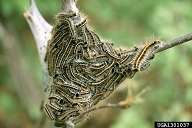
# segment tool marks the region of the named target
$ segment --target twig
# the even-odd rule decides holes
[[[44,78],[44,83],[47,85],[49,85],[50,81],[50,77],[48,73],[47,67],[47,63],[44,62],[45,57],[46,53],[47,45],[48,40],[51,38],[51,34],[52,26],[48,23],[45,20],[40,13],[37,8],[34,0],[30,0],[30,4],[31,4],[29,9],[27,10],[25,7],[24,12],[24,16],[26,19],[31,29],[35,39],[39,55],[41,64],[42,66]]]
[[[80,117],[86,115],[84,114],[88,114],[89,112],[105,108],[114,108],[127,109],[131,107],[131,106],[135,104],[140,103],[143,101],[141,97],[141,95],[145,93],[146,91],[150,89],[151,88],[147,86],[146,88],[145,88],[139,93],[135,96],[133,98],[132,93],[131,86],[128,86],[128,93],[126,98],[125,101],[122,101],[116,104],[113,104],[109,103],[105,105],[103,105],[89,109],[89,110],[81,114]],[[74,120],[76,119],[72,119],[72,121]]]
[[[76,8],[76,4],[75,0],[62,0],[62,13],[70,14],[72,12],[78,13],[79,12],[77,6]]]
[[[153,53],[159,53],[160,52],[168,49],[181,44],[186,42],[192,40],[192,33],[188,33],[190,34],[187,34],[178,38],[176,38],[174,39],[161,44],[161,46]]]

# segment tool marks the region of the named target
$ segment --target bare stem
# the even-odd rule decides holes
[[[77,9],[75,0],[62,0],[62,13],[65,13],[69,14],[73,12],[78,13],[78,9]]]
[[[26,19],[30,27],[36,42],[37,47],[39,55],[42,68],[43,72],[44,79],[44,83],[47,85],[49,85],[50,81],[50,77],[48,73],[47,67],[47,63],[44,61],[46,53],[47,45],[48,40],[51,38],[51,34],[52,26],[48,23],[45,20],[42,16],[37,8],[34,0],[30,0],[30,4],[31,4],[29,9],[27,10],[25,7],[24,12],[24,16]]]
[[[192,40],[192,33],[188,33],[190,34],[187,34],[178,38],[176,38],[172,40],[168,41],[164,43],[162,43],[161,47],[156,50],[155,53],[157,53],[168,49],[181,44],[186,42]]]
[[[145,88],[139,93],[135,96],[132,96],[132,93],[131,86],[128,86],[128,92],[127,96],[125,100],[118,103],[117,104],[113,104],[109,103],[105,105],[97,106],[99,107],[94,107],[85,112],[80,115],[80,117],[86,115],[84,114],[88,114],[90,112],[101,109],[106,108],[112,108],[127,109],[131,107],[131,106],[135,104],[142,103],[143,101],[141,97],[141,95],[150,89],[150,87],[148,86]]]

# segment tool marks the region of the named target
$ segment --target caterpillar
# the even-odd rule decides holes
[[[71,14],[67,15],[60,12],[57,17],[58,18],[58,22],[54,27],[52,31],[52,38],[48,41],[48,45],[47,50],[45,61],[48,65],[48,70],[52,80],[52,82],[48,91],[48,96],[45,101],[43,107],[45,112],[50,120],[54,121],[55,126],[60,127],[66,128],[68,126],[68,122],[75,124],[87,118],[89,114],[89,110],[96,105],[99,101],[107,98],[125,78],[132,78],[137,71],[141,71],[146,69],[149,65],[149,61],[153,56],[153,51],[157,48],[160,41],[155,41],[152,43],[143,47],[135,48],[129,51],[114,48],[112,44],[109,42],[101,40],[98,35],[88,28],[86,19],[80,13],[76,14]]]
[[[145,46],[141,49],[138,50],[138,54],[136,55],[134,60],[133,69],[135,69],[139,71],[143,71],[144,70],[150,66],[149,60],[153,59],[154,57],[153,51],[157,49],[159,46],[161,42],[162,41],[156,40],[153,41],[153,42]]]

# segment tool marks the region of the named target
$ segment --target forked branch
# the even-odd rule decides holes
[[[51,37],[51,32],[52,26],[47,23],[43,18],[36,7],[34,0],[30,0],[31,4],[31,6],[29,10],[27,10],[25,9],[24,15],[31,29],[36,40],[38,50],[42,66],[44,73],[45,82],[49,87],[50,81],[50,77],[48,73],[47,65],[48,64],[44,61],[47,47],[47,43],[48,41]],[[128,98],[124,101],[117,104],[109,104],[97,107],[90,108],[90,109],[80,115],[82,117],[92,111],[97,110],[103,108],[129,108],[132,104],[136,103],[140,100],[139,96],[148,89],[145,89],[135,97],[133,97],[131,96],[131,92],[128,93]],[[159,46],[155,52],[154,50],[154,54],[165,50],[170,48],[181,44],[186,42],[190,40],[192,40],[192,33],[180,37],[167,42],[163,43],[160,44],[160,48]],[[78,10],[75,4],[75,0],[62,0],[62,13],[67,14],[78,13]],[[67,126],[72,128],[74,127],[73,122],[74,119],[70,119],[67,121],[66,122]],[[145,53],[144,52],[152,45],[147,45],[149,46],[145,47],[141,55]],[[50,106],[55,107],[50,104]],[[56,106],[55,109],[57,109]]]

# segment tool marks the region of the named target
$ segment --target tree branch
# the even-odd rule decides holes
[[[71,14],[69,13],[75,12],[77,14],[79,12],[76,6],[76,4],[75,0],[62,0],[62,13]]]
[[[127,109],[131,107],[133,105],[138,103],[142,103],[143,102],[143,98],[142,100],[141,95],[143,94],[151,88],[148,86],[145,88],[139,93],[135,96],[132,96],[132,91],[131,86],[127,86],[128,90],[127,96],[125,100],[120,102],[116,104],[112,104],[110,103],[103,105],[95,107],[92,108],[85,112],[80,115],[81,116],[82,116],[92,111],[93,111],[105,108],[118,108]]]
[[[45,54],[46,56],[47,43],[50,38],[51,38],[51,34],[52,26],[46,22],[42,16],[39,12],[35,4],[34,0],[30,0],[31,4],[30,8],[27,11],[25,8],[24,15],[32,31],[36,41],[37,47],[39,54],[44,75],[44,82],[48,85],[50,84],[51,78],[48,73],[47,67],[47,63],[44,62]],[[186,42],[190,40],[192,40],[192,33],[188,34],[164,43],[161,43],[160,47],[155,51],[154,50],[154,54],[165,50],[181,44]],[[75,4],[75,0],[62,0],[62,13],[68,14],[75,13],[73,12],[78,13],[78,10]],[[126,108],[130,107],[128,103],[126,103],[122,104],[121,102],[118,104],[108,104],[103,106],[97,107],[95,107],[82,114],[82,116],[85,114],[89,113],[89,112],[103,108]],[[69,124],[71,123],[70,121]]]
[[[160,52],[168,49],[181,44],[186,42],[192,40],[192,33],[187,34],[185,35],[174,39],[161,44],[161,46],[153,53],[159,53]]]
[[[47,45],[48,40],[51,38],[51,34],[52,26],[48,23],[45,20],[42,16],[37,8],[34,0],[30,0],[30,4],[31,4],[29,9],[28,10],[24,9],[24,16],[26,19],[30,27],[36,42],[37,47],[40,59],[40,60],[42,67],[44,78],[44,83],[47,85],[49,85],[50,79],[50,77],[48,73],[47,67],[47,63],[44,62],[45,57],[46,53]]]

